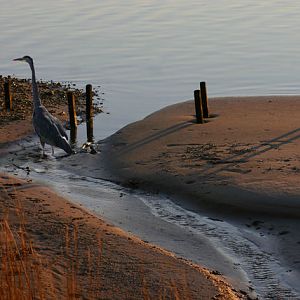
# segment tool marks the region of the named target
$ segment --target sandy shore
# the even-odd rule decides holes
[[[81,174],[98,178],[103,178],[120,183],[125,186],[168,195],[182,206],[211,216],[217,220],[225,220],[244,231],[246,240],[251,235],[251,243],[267,255],[266,262],[260,263],[260,253],[251,260],[252,254],[248,253],[246,248],[242,249],[240,254],[250,258],[249,271],[252,263],[258,270],[251,273],[254,280],[258,272],[262,273],[256,283],[260,284],[261,293],[267,296],[270,291],[264,291],[264,282],[270,275],[269,270],[265,272],[265,264],[276,260],[280,269],[273,268],[273,275],[280,274],[279,277],[297,290],[295,294],[286,293],[284,285],[277,290],[272,288],[274,297],[299,297],[298,285],[300,273],[300,224],[299,220],[300,210],[299,194],[300,178],[299,152],[300,148],[299,130],[300,108],[300,97],[292,96],[263,97],[223,98],[210,100],[210,111],[212,115],[205,124],[195,124],[194,103],[190,101],[168,107],[122,129],[98,145],[102,152],[85,160],[86,169],[81,170]],[[69,162],[76,171],[77,164],[74,156]]]
[[[28,182],[19,180],[2,174],[0,179],[1,196],[0,200],[1,221],[6,215],[10,225],[16,236],[21,224],[25,224],[26,238],[31,241],[33,246],[40,258],[39,266],[42,271],[40,287],[48,299],[61,299],[67,295],[67,278],[73,274],[75,285],[74,292],[82,299],[140,299],[145,298],[156,299],[164,295],[168,299],[178,295],[180,299],[238,299],[227,284],[218,276],[213,275],[208,271],[190,263],[176,258],[170,253],[151,245],[147,244],[115,227],[105,223],[82,208],[58,196],[47,188]]]
[[[44,296],[48,299],[61,298],[100,299],[165,299],[241,299],[245,296],[233,290],[221,276],[182,259],[176,258],[173,254],[153,245],[146,243],[103,221],[80,206],[68,201],[54,193],[50,189],[35,183],[18,179],[2,173],[0,177],[0,199],[1,237],[4,233],[3,228],[7,221],[17,243],[21,254],[16,256],[16,260],[26,261],[25,273],[38,273],[37,285],[29,288],[31,292],[38,298]],[[26,116],[24,120],[14,121],[7,125],[1,124],[1,140],[0,145],[1,155],[4,155],[8,145],[32,132],[31,122]],[[6,242],[2,239],[0,248],[3,253]],[[2,281],[1,291],[7,291],[4,281]],[[21,245],[24,237],[27,245]]]
[[[300,97],[246,97],[239,99],[224,98],[210,100],[210,110],[214,117],[208,119],[204,125],[196,124],[194,120],[194,102],[187,102],[168,107],[147,117],[143,120],[127,126],[108,139],[102,147],[104,155],[103,162],[108,170],[112,170],[113,179],[129,185],[135,185],[146,189],[163,191],[176,197],[189,196],[203,207],[223,209],[228,211],[237,209],[241,210],[299,217],[300,213],[300,165],[299,161],[300,139],[299,121],[300,117]]]

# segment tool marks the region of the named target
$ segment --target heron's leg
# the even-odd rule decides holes
[[[52,156],[54,156],[54,147],[52,145]]]
[[[44,146],[45,148],[45,142],[43,142],[40,138],[40,142],[42,146],[43,157],[47,156],[45,155],[45,151]]]

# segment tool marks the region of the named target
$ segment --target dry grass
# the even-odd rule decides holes
[[[41,267],[40,258],[38,254],[35,250],[31,242],[27,237],[24,225],[24,223],[20,223],[20,226],[17,231],[11,228],[7,216],[0,222],[0,254],[1,262],[0,285],[0,289],[1,299],[44,299],[43,287],[41,279],[41,275],[42,271]]]
[[[78,279],[80,260],[78,246],[79,241],[78,230],[78,226],[75,224],[65,225],[65,235],[61,237],[64,245],[62,253],[66,261],[63,279],[59,282],[54,277],[51,270],[43,260],[43,256],[39,254],[30,238],[30,236],[26,231],[26,221],[21,204],[18,200],[16,196],[10,201],[15,204],[7,212],[2,214],[0,221],[0,290],[1,300],[57,299],[56,295],[57,285],[60,285],[64,291],[64,299],[70,300],[81,299],[81,295],[86,294],[85,299],[101,299],[100,295],[96,295],[91,288],[88,292],[83,292]],[[96,255],[88,247],[86,251],[87,270],[86,281],[90,287],[95,284],[101,285],[101,281],[96,283],[93,275],[95,270],[101,271],[101,261],[104,245],[100,235],[97,236],[98,249]],[[175,283],[165,284],[160,280],[159,299],[191,299],[187,297],[182,298],[182,291],[180,294]],[[141,270],[142,282],[141,291],[137,293],[144,299],[152,299],[150,290],[144,272]],[[6,191],[6,195],[10,196],[11,192]],[[14,222],[10,222],[10,218],[14,218]],[[14,196],[18,192],[14,189]]]
[[[1,261],[0,272],[0,291],[1,299],[8,300],[47,299],[49,295],[53,294],[53,299],[55,299],[54,289],[55,281],[50,270],[44,269],[43,266],[42,258],[34,248],[33,244],[26,232],[25,220],[21,209],[17,208],[19,220],[19,228],[12,228],[9,221],[9,213],[0,221],[0,257]],[[65,281],[65,300],[78,299],[80,292],[80,287],[77,281],[78,265],[78,231],[76,226],[71,230],[67,225],[66,229],[64,255],[68,261],[65,271],[66,276]],[[90,253],[88,252],[89,269],[88,280],[91,285],[92,279],[91,267],[93,262]],[[48,281],[46,286],[44,283],[45,275]],[[93,295],[89,295],[89,299],[94,299]]]
[[[3,214],[0,220],[0,290],[1,300],[22,300],[37,299],[41,300],[46,299],[55,299],[55,281],[50,270],[44,268],[42,256],[36,251],[32,242],[26,230],[26,222],[21,204],[17,199],[10,199],[15,204],[7,212]],[[66,282],[65,286],[66,294],[65,299],[78,299],[77,296],[78,285],[76,279],[77,264],[76,259],[78,256],[78,240],[77,229],[76,227],[71,237],[69,228],[66,228],[64,255],[67,257],[68,264],[66,266]],[[17,218],[17,222],[11,222],[19,225],[10,225],[10,215]],[[75,255],[71,253],[71,245],[75,251]],[[5,194],[9,196],[11,193],[5,190]],[[17,194],[16,189],[13,194]]]

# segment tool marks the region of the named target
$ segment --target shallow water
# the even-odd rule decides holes
[[[71,80],[82,86],[87,83],[100,85],[105,95],[105,108],[112,113],[107,117],[103,115],[97,118],[95,134],[97,139],[101,139],[128,123],[138,119],[166,105],[193,97],[193,90],[198,88],[199,81],[207,81],[209,96],[285,94],[300,94],[300,39],[298,38],[300,2],[287,2],[259,0],[195,1],[174,0],[160,1],[105,1],[88,0],[81,2],[73,0],[36,1],[14,0],[1,2],[0,23],[1,32],[0,37],[0,73],[30,77],[28,65],[15,64],[10,59],[27,54],[32,55],[36,62],[37,76],[46,80],[65,81]]]

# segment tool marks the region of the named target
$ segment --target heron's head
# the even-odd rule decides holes
[[[29,56],[25,55],[27,56],[25,56],[21,58],[17,58],[12,60],[15,61],[23,61],[29,63],[27,64],[32,64],[33,63],[33,59]]]

